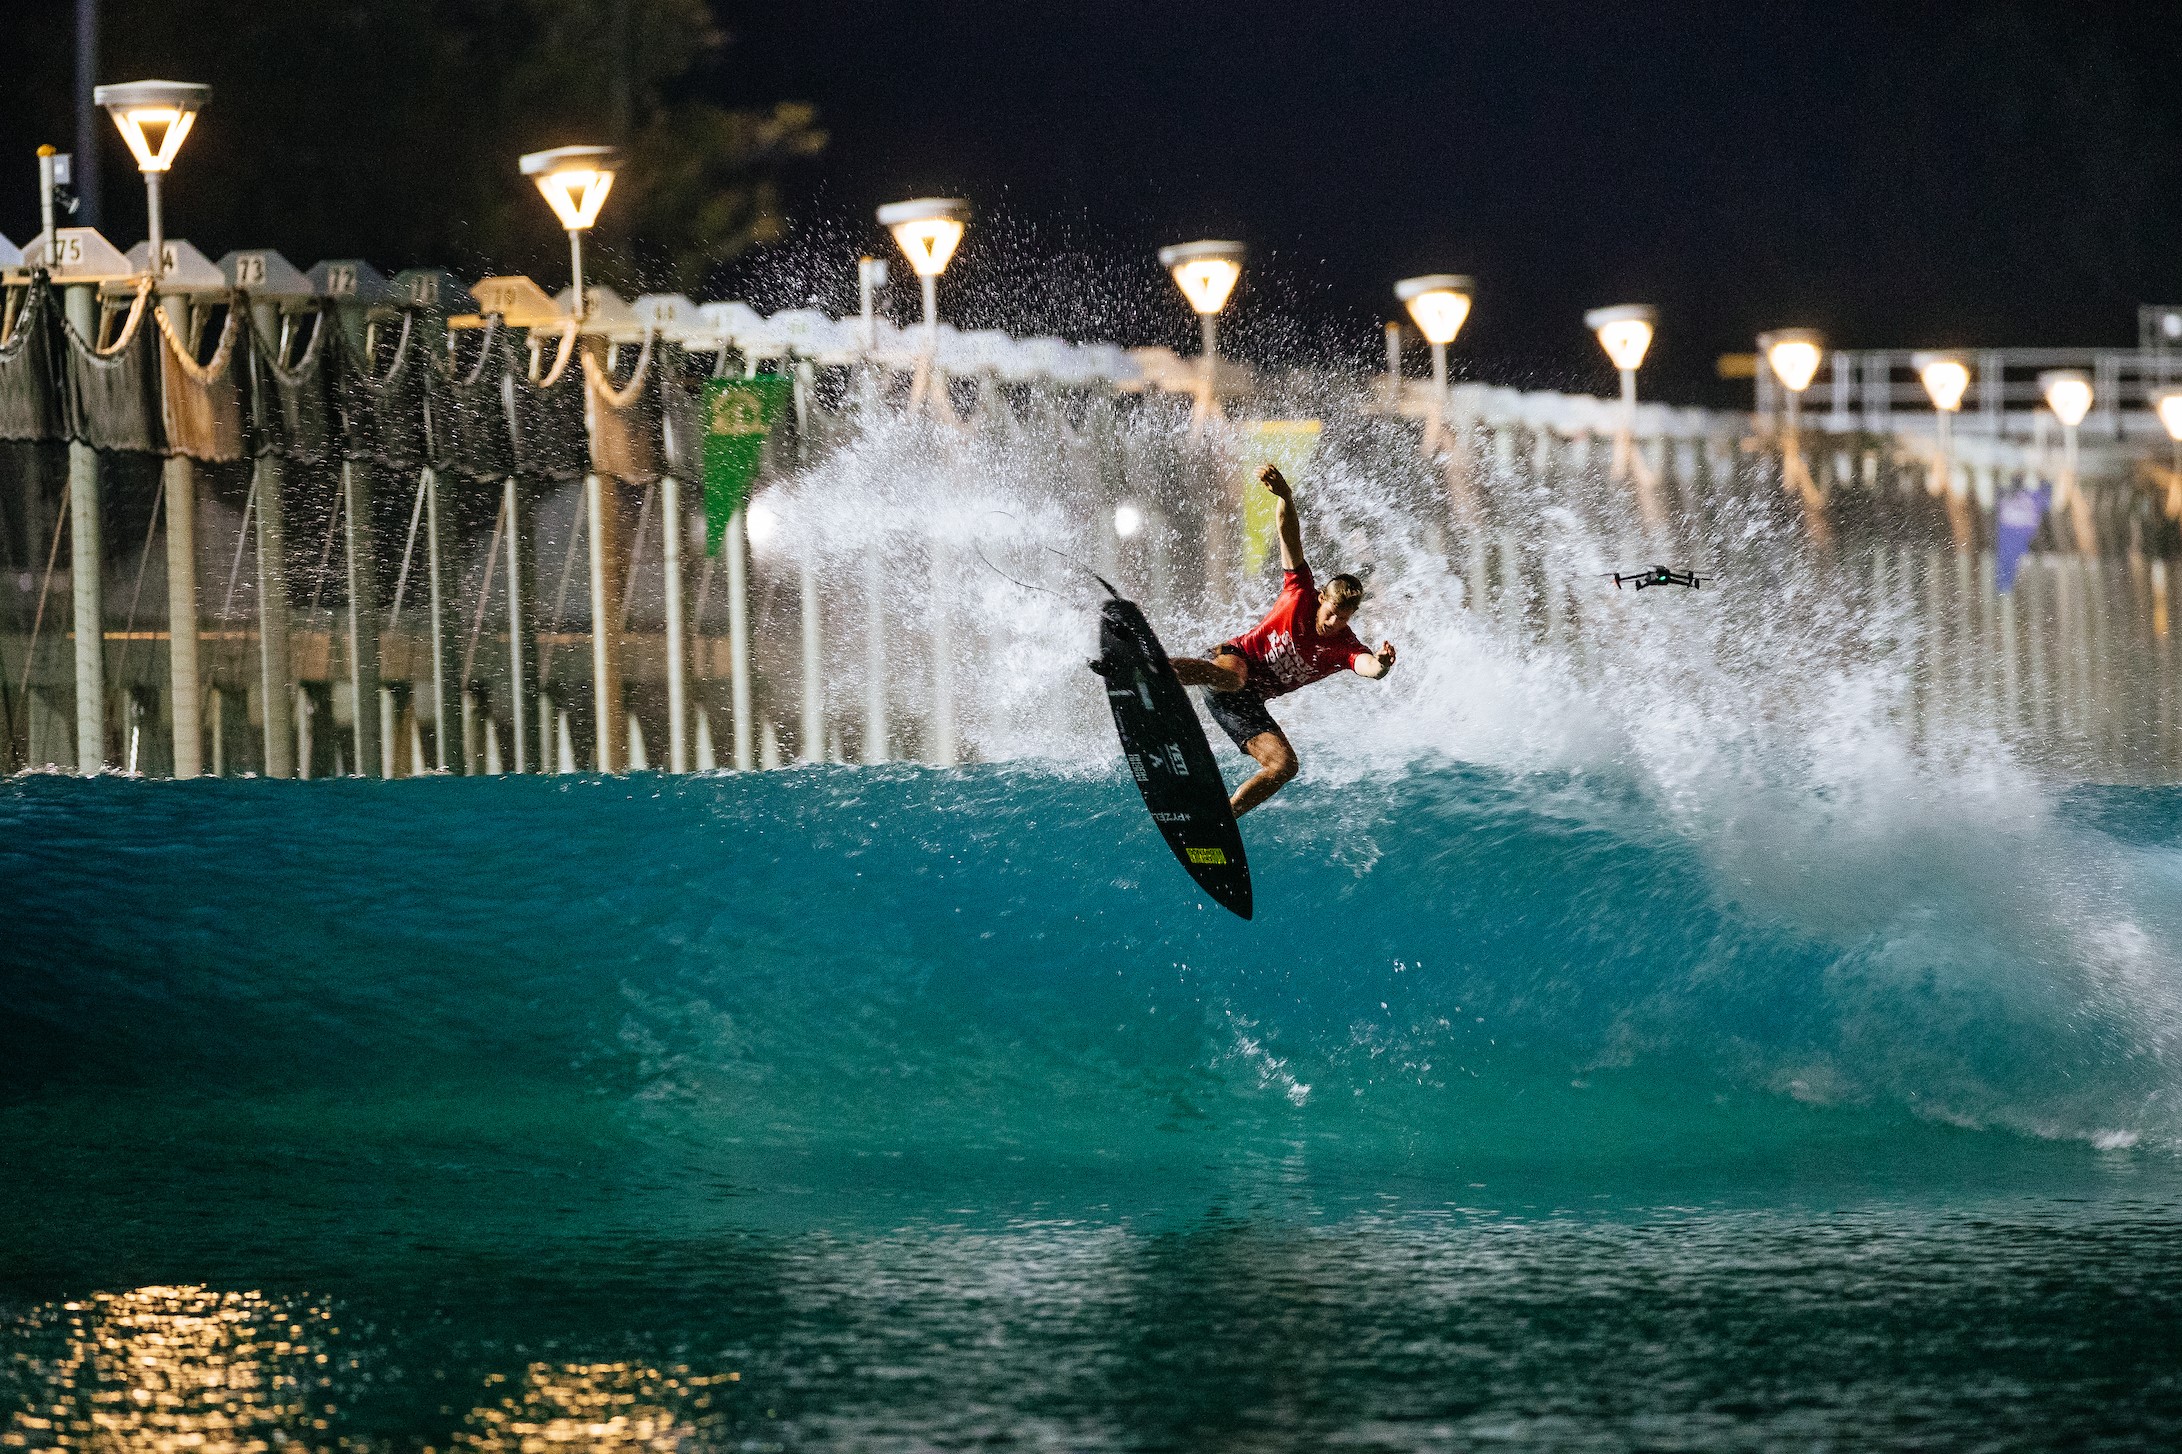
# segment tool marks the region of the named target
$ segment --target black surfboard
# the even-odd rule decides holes
[[[1245,920],[1252,918],[1252,892],[1247,860],[1226,787],[1199,720],[1158,639],[1136,604],[1116,596],[1102,604],[1099,659],[1090,664],[1102,676],[1125,758],[1155,824],[1178,861],[1210,897]]]

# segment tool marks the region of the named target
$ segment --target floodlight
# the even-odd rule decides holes
[[[936,278],[945,271],[963,235],[971,209],[967,201],[957,198],[924,198],[884,205],[877,209],[877,220],[889,229],[916,273],[921,277]]]
[[[1971,379],[1970,369],[1961,355],[1950,353],[1920,353],[1912,356],[1912,363],[1935,409],[1942,413],[1959,412]]]
[[[1164,247],[1157,253],[1160,264],[1168,269],[1194,311],[1203,316],[1213,316],[1222,311],[1238,279],[1246,248],[1239,242],[1207,240]]]
[[[2182,445],[2182,389],[2169,389],[2155,395],[2152,402],[2160,421],[2172,440]]]
[[[771,504],[760,498],[750,502],[745,511],[745,529],[748,540],[753,550],[762,550],[770,544],[778,534],[780,519],[778,513]]]
[[[579,145],[561,147],[523,155],[519,163],[521,174],[532,177],[564,228],[572,232],[588,230],[595,224],[620,166],[620,155],[616,147]]]
[[[2065,427],[2072,430],[2080,425],[2089,412],[2094,401],[2094,390],[2089,376],[2081,370],[2062,369],[2045,371],[2038,376],[2040,391],[2047,405]]]
[[[210,87],[202,84],[151,80],[94,87],[94,101],[110,113],[142,172],[151,173],[169,170],[199,111],[210,98]]]
[[[1799,395],[1808,388],[1815,376],[1823,355],[1823,340],[1816,331],[1798,328],[1781,330],[1768,334],[1763,341],[1768,364],[1778,380],[1792,394]]]
[[[1471,278],[1462,275],[1436,274],[1405,279],[1395,285],[1396,297],[1405,304],[1412,319],[1429,344],[1442,347],[1453,342],[1471,311],[1474,286]]]
[[[1585,325],[1593,330],[1616,368],[1625,373],[1632,373],[1640,367],[1653,337],[1657,311],[1648,305],[1619,305],[1591,310],[1585,314]]]

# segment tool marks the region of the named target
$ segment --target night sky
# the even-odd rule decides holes
[[[1066,5],[781,0],[714,6],[733,41],[699,82],[702,98],[728,105],[813,101],[833,142],[788,181],[799,233],[720,280],[768,309],[814,296],[836,310],[850,306],[855,251],[892,252],[869,209],[900,196],[960,192],[981,209],[943,296],[956,321],[1191,347],[1190,320],[1151,257],[1162,242],[1235,235],[1255,250],[1227,335],[1237,351],[1268,361],[1375,357],[1397,277],[1440,269],[1477,275],[1478,309],[1456,348],[1457,369],[1498,381],[1602,389],[1611,382],[1579,315],[1602,302],[1651,301],[1663,316],[1645,390],[1692,402],[1745,399],[1749,385],[1718,383],[1712,362],[1767,326],[1816,325],[1840,345],[2131,344],[2138,302],[2182,301],[2182,33],[2173,4],[1820,4]],[[19,239],[36,225],[27,164],[0,204],[0,228]],[[32,86],[37,102],[0,121],[0,144],[28,156],[27,111],[60,98]],[[355,57],[365,81],[403,105],[403,75],[371,55]],[[65,72],[64,20],[41,31],[36,47]],[[106,165],[126,189],[117,143]]]
[[[961,287],[971,288],[980,264],[1073,305],[1079,291],[1060,268],[1042,276],[1019,252],[1080,250],[1093,277],[1134,274],[1154,305],[1121,309],[1107,329],[1183,341],[1187,320],[1165,318],[1151,251],[1163,242],[1233,234],[1259,250],[1239,339],[1280,354],[1283,341],[1371,353],[1397,277],[1438,269],[1476,274],[1479,303],[1456,352],[1482,377],[1606,387],[1610,379],[1579,318],[1593,304],[1646,300],[1663,311],[1651,374],[1662,391],[1693,400],[1720,396],[1712,361],[1767,326],[1817,325],[1844,345],[2133,344],[2137,303],[2182,299],[2182,20],[2170,5],[1758,3],[1711,5],[1566,3],[1173,5],[872,4],[805,0],[722,12],[736,38],[725,73],[736,98],[815,100],[835,141],[804,193],[846,218],[893,196],[956,190],[998,213],[1002,258],[965,241]],[[1066,319],[1017,303],[1024,321],[1061,325]]]

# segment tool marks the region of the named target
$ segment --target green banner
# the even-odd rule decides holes
[[[707,526],[707,555],[717,555],[730,518],[744,506],[761,462],[764,444],[769,432],[790,403],[792,382],[786,375],[762,375],[746,379],[715,379],[706,381],[704,397],[703,484]]]

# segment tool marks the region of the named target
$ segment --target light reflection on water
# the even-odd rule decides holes
[[[1119,1218],[717,1237],[623,1261],[592,1279],[575,1267],[357,1270],[333,1296],[157,1286],[21,1306],[1,1324],[0,1437],[9,1448],[499,1450],[1058,1448],[1101,1450],[1467,1447],[1486,1440],[1542,1448],[1830,1446],[1868,1448],[2045,1441],[2095,1447],[2172,1447],[2182,1435],[2182,1381],[2170,1337],[2182,1314],[2182,1225],[2159,1196],[2097,1205],[2023,1201],[1938,1210],[1899,1205],[1798,1212],[1671,1208],[1600,1218],[1546,1208],[1529,1217],[1450,1210],[1302,1225],[1213,1214],[1164,1230]]]

